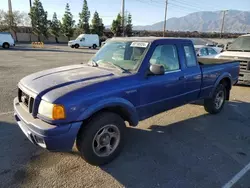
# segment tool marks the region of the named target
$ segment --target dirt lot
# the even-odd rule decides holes
[[[62,46],[57,48],[50,46],[45,49],[30,49],[25,46],[19,46],[12,50],[0,50],[0,172],[0,187],[85,187],[165,187],[183,187],[188,188],[201,187],[210,188],[221,187],[227,183],[250,162],[250,87],[237,86],[233,88],[230,102],[226,105],[224,110],[218,115],[208,115],[200,104],[191,104],[166,112],[144,121],[137,128],[128,128],[128,139],[125,149],[115,161],[103,167],[94,167],[84,162],[76,150],[71,153],[52,153],[35,146],[29,142],[14,121],[12,102],[17,93],[17,84],[20,79],[28,74],[49,68],[85,62],[97,51],[86,49],[72,49]],[[233,187],[250,187],[250,173],[245,173]]]

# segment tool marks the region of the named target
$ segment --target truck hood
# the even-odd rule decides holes
[[[116,77],[113,73],[105,69],[101,69],[96,67],[92,67],[85,65],[71,65],[69,66],[61,67],[47,70],[35,73],[25,77],[19,83],[33,92],[40,95],[40,97],[53,90],[60,88],[66,88],[65,92],[89,85],[95,83],[104,81]]]
[[[242,52],[230,51],[227,51],[223,52],[216,57],[223,58],[227,58],[232,59],[230,58],[237,60],[248,60],[246,61],[250,60],[250,52]]]

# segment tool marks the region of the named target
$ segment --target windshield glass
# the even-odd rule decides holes
[[[114,41],[109,41],[103,46],[91,60],[95,62],[98,66],[108,66],[112,68],[115,66],[111,66],[112,64],[116,65],[125,70],[135,70],[138,66],[142,59],[145,52],[149,45],[149,43],[147,42],[132,42],[124,41],[126,42]]]
[[[84,36],[80,35],[74,40],[81,40],[83,37]]]
[[[245,37],[240,37],[235,40],[230,44],[229,43],[228,50],[229,51],[250,51],[250,36],[243,36]]]

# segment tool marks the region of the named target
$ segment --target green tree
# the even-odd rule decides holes
[[[73,20],[73,15],[71,14],[69,5],[67,2],[64,15],[62,19],[62,23],[61,28],[63,35],[67,37],[69,41],[72,36],[73,36],[74,32],[74,28],[75,20]]]
[[[90,33],[89,18],[90,20],[90,12],[88,8],[87,0],[84,0],[83,2],[83,6],[82,11],[83,12],[79,13],[79,19],[80,17],[78,26],[82,31],[83,33],[88,34]]]
[[[40,39],[41,34],[42,35],[47,38],[48,37],[48,33],[49,23],[47,19],[47,11],[45,11],[41,2],[39,1],[41,0],[34,0],[33,6],[31,8],[29,15],[31,19],[31,23],[33,32],[38,37],[38,41],[42,41]]]
[[[102,20],[99,16],[98,12],[96,10],[93,16],[91,28],[91,33],[96,34],[100,35],[98,36],[103,36],[104,30],[105,28]]]
[[[61,23],[60,22],[57,18],[57,14],[54,12],[52,20],[50,24],[50,34],[54,36],[57,43],[58,43],[58,38],[60,34],[60,27]]]
[[[127,19],[127,22],[125,30],[126,34],[128,37],[132,36],[132,27],[133,29],[132,20],[132,16],[129,12]]]
[[[115,37],[116,36],[121,36],[122,34],[122,27],[121,22],[122,18],[120,14],[118,14],[116,20],[113,20],[111,28],[111,30]]]
[[[14,33],[16,40],[18,41],[16,32],[17,34],[18,26],[19,26],[23,25],[25,14],[26,13],[22,13],[19,11],[13,11],[12,13],[1,11],[0,16],[0,24],[5,31],[9,31]]]

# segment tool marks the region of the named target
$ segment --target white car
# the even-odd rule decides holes
[[[12,33],[6,32],[0,32],[0,46],[1,46],[6,49],[10,48],[11,46],[15,46],[15,42],[11,34]]]
[[[68,46],[70,46],[72,48],[87,47],[95,49],[100,46],[100,40],[98,35],[96,34],[83,34],[79,35],[75,40],[72,40],[68,42]]]
[[[205,45],[196,45],[194,46],[196,51],[197,56],[204,57],[213,57],[221,53],[223,49],[224,48],[214,47],[213,47]]]

